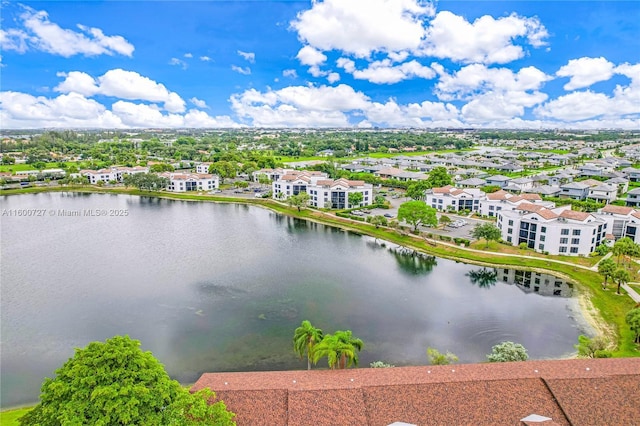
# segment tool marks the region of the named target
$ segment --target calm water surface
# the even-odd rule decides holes
[[[296,358],[291,351],[293,330],[306,318],[326,332],[349,328],[366,342],[360,365],[380,359],[397,365],[426,365],[426,347],[457,353],[462,363],[483,361],[493,345],[508,339],[524,344],[532,358],[560,357],[572,352],[578,335],[587,331],[569,285],[552,277],[506,270],[484,269],[447,260],[401,254],[378,241],[328,227],[288,218],[256,207],[184,202],[104,194],[47,193],[3,197],[0,210],[13,214],[22,209],[45,209],[44,217],[1,216],[1,404],[5,407],[37,400],[42,380],[72,356],[74,348],[123,333],[140,340],[165,366],[171,376],[185,383],[194,382],[202,372],[242,370],[304,369],[307,363]],[[128,210],[128,216],[85,216],[85,211],[114,210]]]

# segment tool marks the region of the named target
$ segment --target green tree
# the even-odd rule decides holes
[[[440,353],[437,349],[428,347],[427,350],[427,356],[431,365],[448,365],[453,363],[458,362],[458,357],[454,354],[450,352]]]
[[[296,195],[294,195],[290,196],[287,200],[290,206],[296,207],[300,213],[301,209],[307,206],[310,199],[310,195],[305,192],[301,192]]]
[[[376,215],[372,217],[371,217],[369,221],[369,222],[377,228],[381,226],[387,226],[388,223],[387,218],[381,215]]]
[[[426,205],[424,202],[415,200],[406,202],[400,205],[397,217],[399,221],[403,220],[414,227],[414,231],[418,231],[418,226],[422,224],[435,227],[437,223],[436,209]]]
[[[428,182],[425,180],[409,184],[406,191],[406,195],[414,200],[423,200],[425,196],[426,190],[430,188]]]
[[[613,246],[612,251],[613,255],[617,256],[617,265],[619,265],[622,257],[625,256],[630,255],[636,251],[635,244],[633,240],[627,236],[616,241]]]
[[[219,161],[214,163],[209,166],[209,173],[218,175],[220,177],[221,183],[224,183],[224,180],[228,178],[232,178],[236,176],[237,172],[237,167],[232,162],[226,161]]]
[[[640,308],[635,308],[626,313],[625,321],[629,326],[631,330],[635,333],[635,337],[634,342],[640,345]]]
[[[526,361],[528,357],[527,351],[522,344],[506,341],[492,347],[492,353],[486,356],[489,362],[499,362],[522,361]]]
[[[364,197],[362,193],[360,192],[354,192],[348,194],[348,202],[350,206],[350,207],[354,207],[359,206],[363,201]]]
[[[604,336],[597,336],[593,338],[583,335],[578,336],[578,344],[573,346],[577,349],[579,357],[592,358],[607,358],[611,356],[611,352],[607,350],[608,342]]]
[[[451,219],[450,217],[445,215],[441,215],[439,219],[439,223],[444,226],[449,225],[447,224],[451,223]]]
[[[329,334],[325,335],[322,341],[314,347],[312,357],[313,361],[315,365],[322,358],[327,357],[329,367],[332,369],[344,369],[353,365],[358,366],[358,352],[362,350],[364,344],[362,340],[353,336],[350,330],[344,331],[336,331],[333,335]]]
[[[603,290],[606,289],[607,285],[608,278],[612,278],[616,270],[616,266],[615,262],[611,259],[607,258],[598,263],[598,272],[603,275],[604,279],[603,284]]]
[[[426,181],[428,188],[434,188],[443,187],[447,185],[451,185],[452,181],[451,176],[447,173],[447,169],[441,166],[435,168],[430,172],[428,177]]]
[[[621,285],[626,283],[630,281],[630,276],[629,272],[625,269],[621,268],[617,268],[612,277],[614,279],[617,284],[617,294],[621,294],[620,291]]]
[[[496,241],[501,238],[501,234],[500,229],[491,223],[477,224],[472,233],[472,237],[476,239],[486,239],[486,246],[488,249],[489,241]]]
[[[150,166],[149,169],[150,172],[160,173],[165,172],[171,172],[175,170],[173,166],[171,164],[163,163],[158,163]]]
[[[19,420],[20,425],[111,425],[154,424],[191,425],[200,424],[233,425],[233,414],[227,411],[223,402],[209,403],[214,395],[209,389],[193,394],[167,375],[161,363],[149,352],[143,352],[139,347],[141,343],[126,336],[117,336],[102,342],[93,342],[83,349],[76,349],[75,355],[56,371],[55,379],[46,378],[42,386],[39,404]]]
[[[320,329],[313,326],[308,320],[304,320],[299,327],[295,329],[293,340],[294,350],[302,359],[306,352],[307,358],[308,370],[311,370],[311,358],[314,347],[317,343],[321,342],[323,338],[323,331]]]

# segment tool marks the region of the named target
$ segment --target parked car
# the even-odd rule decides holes
[[[395,217],[393,215],[389,213],[385,213],[384,216],[385,217],[387,218],[391,218]]]

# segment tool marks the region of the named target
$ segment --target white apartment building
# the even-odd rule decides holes
[[[556,203],[543,201],[539,194],[531,193],[525,193],[518,195],[513,194],[504,190],[500,190],[493,193],[486,194],[480,201],[478,213],[482,216],[495,217],[500,211],[507,210],[516,210],[521,203],[528,203],[543,206],[547,208],[554,208]]]
[[[203,174],[209,174],[209,167],[214,163],[208,162],[202,162],[204,163],[197,164],[196,167],[196,173]]]
[[[128,175],[140,173],[149,173],[149,167],[138,166],[133,167],[113,167],[108,169],[92,170],[82,170],[78,173],[83,176],[86,176],[91,184],[96,184],[100,182],[108,183],[113,181],[118,182],[122,182],[124,175]]]
[[[272,195],[274,199],[285,199],[293,195],[297,195],[301,192],[305,192],[310,195],[309,205],[319,208],[325,208],[344,209],[350,207],[349,202],[349,195],[358,192],[362,193],[363,199],[359,206],[365,206],[373,204],[373,185],[365,183],[364,181],[354,181],[345,179],[331,180],[325,173],[310,171],[291,171],[290,173],[283,176],[278,180],[272,183]]]
[[[169,180],[169,184],[167,188],[168,191],[177,192],[200,191],[210,191],[219,188],[219,179],[218,175],[194,173],[183,173],[165,172],[159,175],[166,178]]]
[[[373,185],[360,181],[341,179],[336,180],[326,179],[318,180],[307,189],[310,196],[310,205],[320,208],[327,208],[342,209],[351,207],[349,203],[349,199],[350,195],[357,192],[362,193],[362,200],[357,207],[367,206],[373,204]]]
[[[606,221],[594,214],[582,212],[572,211],[569,206],[564,206],[553,209],[548,209],[542,206],[528,203],[521,203],[516,210],[503,210],[497,216],[497,226],[501,231],[503,240],[515,246],[525,243],[531,249],[556,255],[586,256],[593,252],[600,243],[605,241],[607,226]]]
[[[612,234],[616,240],[625,237],[629,237],[635,241],[640,242],[640,234],[635,230],[640,222],[640,212],[631,207],[611,205],[610,204],[599,210],[597,215],[607,223],[607,233]]]
[[[447,185],[448,186],[437,188],[433,188],[427,191],[425,195],[425,203],[439,211],[459,211],[466,210],[478,212],[480,208],[480,200],[484,198],[485,192],[475,188],[457,188]]]
[[[252,180],[258,183],[261,175],[265,176],[272,182],[279,180],[283,176],[291,173],[295,173],[296,171],[292,169],[286,169],[280,168],[272,169],[268,168],[265,168],[252,172]]]

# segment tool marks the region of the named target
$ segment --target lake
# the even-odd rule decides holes
[[[532,358],[558,358],[572,353],[579,334],[589,333],[570,284],[547,275],[511,270],[485,268],[427,256],[413,255],[391,244],[322,225],[286,217],[264,209],[244,205],[189,202],[110,194],[45,193],[1,197],[1,406],[6,407],[36,401],[44,377],[50,377],[79,347],[123,333],[141,341],[143,349],[152,351],[172,377],[184,383],[194,382],[202,372],[248,370],[305,369],[307,364],[292,353],[293,330],[306,318],[327,333],[348,328],[366,343],[359,360],[362,367],[378,359],[396,365],[427,365],[426,347],[456,353],[462,362],[482,362],[495,344],[508,340],[524,344]],[[325,359],[316,368],[327,368]]]

